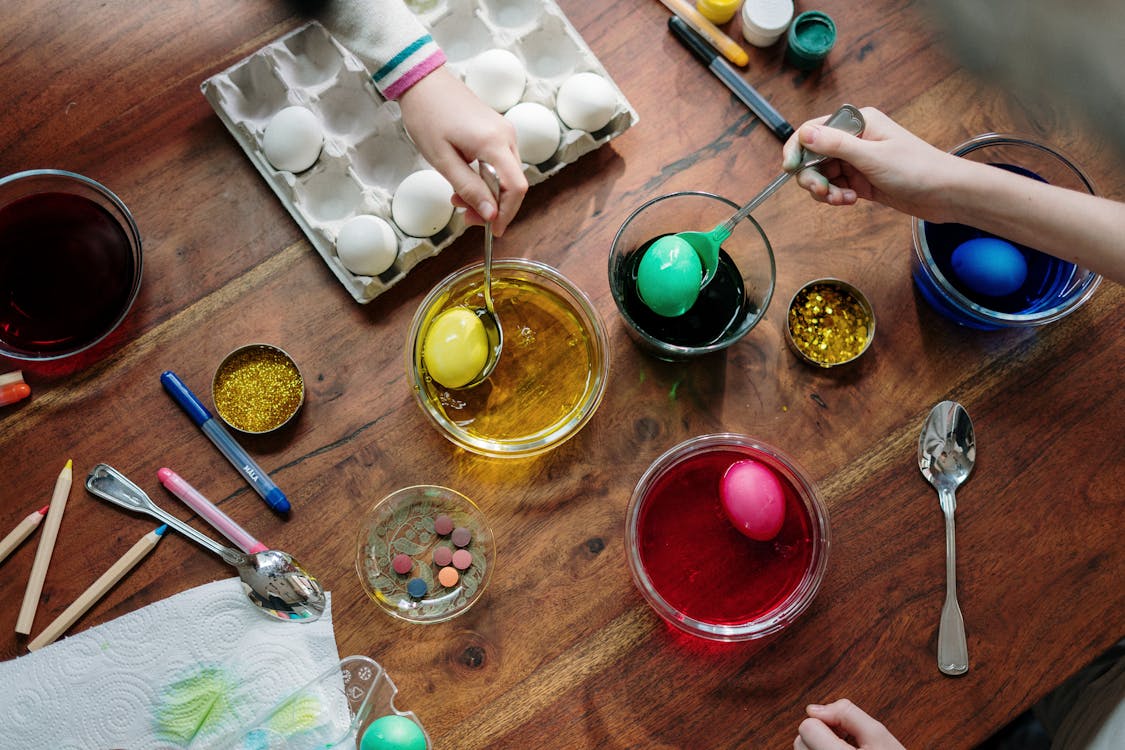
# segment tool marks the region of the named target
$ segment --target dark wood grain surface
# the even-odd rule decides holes
[[[848,696],[887,723],[908,747],[972,747],[1125,633],[1123,525],[1125,292],[1108,281],[1081,311],[1044,329],[979,333],[956,327],[930,310],[911,287],[909,219],[881,206],[826,209],[790,185],[755,213],[777,252],[777,294],[762,324],[726,353],[684,365],[658,362],[637,351],[624,332],[608,290],[605,259],[615,230],[634,206],[665,191],[702,188],[745,201],[779,171],[780,143],[666,32],[667,11],[657,2],[559,2],[641,116],[637,127],[531,190],[519,218],[496,248],[499,256],[531,257],[555,266],[587,293],[609,325],[612,361],[609,387],[599,411],[579,435],[546,456],[518,461],[486,460],[458,450],[430,428],[411,397],[401,351],[415,307],[437,280],[480,256],[481,234],[476,228],[369,305],[357,305],[337,282],[199,92],[199,83],[306,20],[297,6],[264,0],[145,3],[32,0],[6,8],[0,19],[0,173],[49,167],[73,170],[104,182],[132,208],[144,239],[145,279],[134,308],[119,330],[91,352],[48,365],[0,360],[0,371],[23,368],[33,397],[0,413],[0,533],[49,499],[57,472],[73,457],[76,480],[38,612],[36,633],[152,524],[99,502],[80,487],[88,468],[104,460],[137,479],[183,518],[189,515],[156,485],[156,469],[172,465],[260,539],[294,553],[332,589],[338,651],[370,655],[386,667],[400,689],[399,707],[416,711],[439,748],[789,748],[805,704]],[[788,632],[764,642],[726,646],[678,635],[648,608],[631,582],[623,546],[625,509],[634,484],[653,458],[683,439],[718,431],[742,432],[780,447],[808,469],[831,512],[832,548],[823,587],[810,609]],[[1108,198],[1125,199],[1120,158],[1063,106],[1037,101],[1034,111],[960,70],[913,2],[821,2],[839,24],[839,41],[823,70],[803,75],[782,63],[782,46],[752,51],[746,78],[795,124],[848,102],[879,107],[943,149],[989,130],[1027,132],[1071,154]],[[418,483],[450,485],[476,500],[493,524],[499,551],[492,584],[480,605],[449,623],[422,627],[392,621],[364,597],[353,567],[358,523],[367,506],[395,489]],[[254,340],[283,346],[301,364],[309,390],[300,418],[279,434],[243,443],[294,501],[291,520],[272,515],[164,394],[157,379],[168,368],[202,391],[225,353]],[[972,667],[964,678],[945,678],[935,669],[936,626],[944,588],[943,528],[935,494],[916,469],[917,433],[930,406],[944,398],[963,402],[977,426],[979,464],[958,497],[959,583]],[[784,344],[782,310],[800,283],[834,275],[862,286],[879,316],[876,342],[861,361],[836,373],[800,365]],[[71,629],[76,632],[229,573],[221,562],[174,535]],[[0,657],[24,654],[26,640],[12,632],[36,544],[27,542],[1,568]]]

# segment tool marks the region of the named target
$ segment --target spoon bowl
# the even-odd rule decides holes
[[[964,674],[968,669],[968,655],[963,619],[957,600],[954,514],[956,507],[955,491],[968,477],[975,463],[976,450],[974,428],[967,412],[959,403],[944,400],[932,409],[923,426],[918,445],[918,462],[922,475],[937,489],[941,508],[945,519],[946,541],[946,595],[941,614],[938,639],[938,663],[940,671],[953,676]]]
[[[312,622],[322,615],[327,603],[326,595],[320,583],[286,552],[271,549],[253,554],[245,554],[217,543],[159,507],[134,483],[114,468],[104,463],[94,467],[86,479],[86,489],[94,495],[126,509],[143,513],[160,520],[212,552],[237,569],[246,595],[259,610],[275,618],[286,621]]]
[[[825,161],[827,157],[803,149],[797,168],[781,173],[758,194],[727,219],[708,232],[686,231],[658,238],[646,252],[660,258],[670,257],[676,252],[675,247],[685,243],[693,249],[698,256],[704,272],[701,278],[693,278],[700,289],[711,282],[718,269],[721,246],[731,235],[734,228],[795,174],[806,168],[815,166]],[[684,280],[693,270],[688,264],[680,262],[663,264],[668,270],[661,273],[651,273],[643,281],[638,277],[638,293],[643,300],[660,300],[661,309],[681,312],[665,313],[653,307],[653,312],[670,317],[681,315],[691,307],[698,295],[698,289],[692,290],[685,285]],[[824,124],[858,137],[865,128],[865,121],[860,111],[850,104],[843,104]]]

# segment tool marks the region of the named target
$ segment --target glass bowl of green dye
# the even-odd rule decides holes
[[[473,501],[454,489],[433,485],[416,485],[397,490],[375,503],[361,520],[357,539],[356,568],[363,589],[382,611],[397,619],[420,624],[445,622],[465,612],[480,600],[490,582],[496,558],[495,538],[486,518]],[[456,583],[448,586],[440,580],[440,572],[451,563],[435,561],[435,555],[441,547],[453,552],[464,549],[471,555],[471,564],[458,570]],[[441,528],[437,521],[442,516],[447,518],[454,529],[467,531],[470,540],[464,544],[458,543],[456,530],[452,533]],[[398,572],[394,567],[395,556],[404,555],[412,562],[408,572]],[[420,579],[425,585],[425,592],[419,596],[411,583]]]
[[[776,271],[772,248],[764,231],[752,216],[741,221],[722,245],[718,272],[713,280],[703,289],[694,305],[680,317],[664,317],[650,310],[637,293],[637,270],[641,257],[657,238],[686,231],[709,231],[729,218],[740,206],[727,198],[705,192],[685,191],[658,196],[641,205],[628,216],[616,234],[610,251],[608,268],[610,289],[627,332],[641,349],[661,359],[673,361],[690,359],[725,349],[746,336],[762,319],[774,293]]]

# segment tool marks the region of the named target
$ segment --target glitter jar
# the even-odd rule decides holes
[[[787,309],[785,332],[787,343],[800,360],[815,366],[829,368],[854,361],[868,349],[873,339],[875,330],[875,316],[869,301],[857,288],[838,279],[822,278],[807,283],[794,294]]]
[[[231,428],[247,434],[260,434],[272,432],[286,424],[299,412],[304,400],[304,383],[299,369],[293,360],[284,350],[268,344],[257,343],[239,347],[226,356],[217,369],[212,382],[212,397],[219,417]]]

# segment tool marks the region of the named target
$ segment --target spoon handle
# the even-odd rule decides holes
[[[728,219],[716,228],[715,235],[722,234],[721,238],[716,238],[721,242],[728,238],[737,224],[748,216],[760,205],[795,174],[806,168],[817,165],[825,161],[828,157],[806,150],[802,150],[802,157],[796,169],[782,172],[772,182]],[[865,128],[865,121],[860,111],[851,104],[843,104],[824,124],[829,127],[841,130],[855,136],[861,135]]]
[[[954,676],[964,674],[969,668],[967,645],[963,618],[957,601],[956,584],[956,562],[954,513],[955,501],[952,490],[940,490],[945,523],[946,539],[946,596],[943,604],[939,626],[937,656],[939,669],[942,673]],[[949,494],[948,502],[945,493]]]
[[[484,282],[484,296],[487,310],[494,315],[494,307],[491,292],[491,272],[493,239],[492,222],[488,220],[485,224]],[[499,201],[500,187],[498,175],[494,168],[491,164],[481,161],[479,165],[480,174],[493,197],[496,202],[496,211],[499,212]]]
[[[85,483],[87,490],[96,496],[126,509],[146,514],[160,520],[197,543],[221,557],[230,564],[237,564],[242,556],[237,552],[217,543],[159,507],[134,483],[117,470],[103,463],[95,466],[90,472]]]

